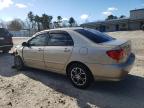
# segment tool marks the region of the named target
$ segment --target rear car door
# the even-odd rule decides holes
[[[71,54],[73,49],[73,45],[74,45],[73,41],[71,37],[67,32],[63,31],[51,31],[49,34],[50,38],[49,36],[48,46],[45,46],[44,51],[44,56],[45,64],[48,70],[54,70],[58,72],[59,71],[60,73],[60,70],[63,70],[65,65],[70,57]]]
[[[29,46],[28,47],[24,47],[23,50],[23,56],[25,64],[28,66],[41,69],[45,69],[44,60],[44,54],[43,56],[44,52],[44,46],[48,45],[47,44],[47,41],[48,37],[47,33],[42,33],[44,34],[40,34],[36,36],[35,37],[28,41]]]

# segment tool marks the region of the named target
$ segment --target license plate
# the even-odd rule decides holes
[[[4,40],[4,38],[2,37],[0,37],[0,40]]]

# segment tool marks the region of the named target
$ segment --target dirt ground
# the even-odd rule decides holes
[[[132,40],[133,51],[136,55],[136,61],[134,66],[129,75],[123,80],[119,82],[96,82],[89,88],[85,90],[81,90],[74,87],[71,84],[65,76],[53,73],[40,70],[30,69],[26,69],[23,71],[16,71],[15,69],[11,69],[13,62],[13,57],[9,54],[4,54],[0,53],[0,108],[144,108],[144,52],[144,31],[133,31],[129,32],[125,31],[123,32],[119,32],[107,33],[114,37],[122,39],[128,39]],[[24,40],[18,40],[14,39],[14,41],[16,44]]]

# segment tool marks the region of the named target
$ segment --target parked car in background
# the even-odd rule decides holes
[[[8,30],[4,28],[0,28],[0,51],[1,49],[4,53],[8,53],[9,51],[9,49],[10,51],[13,46],[12,36],[13,36]]]
[[[144,23],[141,28],[144,32]]]
[[[130,71],[132,67],[135,60],[135,56],[131,51],[131,42],[129,41],[123,40],[119,40],[111,37],[98,31],[92,29],[80,28],[76,28],[65,28],[49,30],[42,31],[37,33],[29,40],[16,47],[14,53],[15,58],[14,60],[16,68],[20,70],[21,69],[25,66],[46,70],[63,74],[66,74],[71,81],[73,85],[79,88],[85,88],[89,86],[94,80],[105,80],[118,81],[125,77]]]

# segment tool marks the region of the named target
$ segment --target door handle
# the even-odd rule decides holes
[[[71,50],[67,48],[65,48],[64,52],[70,52]]]

